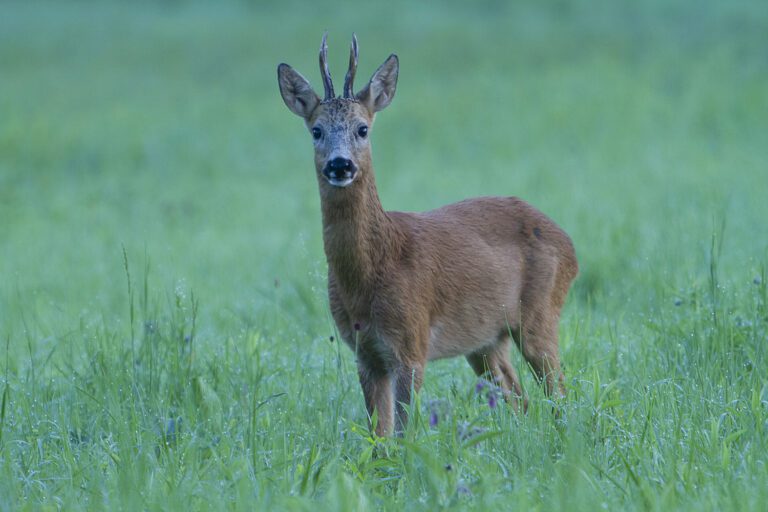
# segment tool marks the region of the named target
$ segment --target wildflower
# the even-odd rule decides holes
[[[354,329],[355,331],[359,331],[361,330],[361,326],[359,322],[356,322],[354,325]]]
[[[479,395],[485,393],[485,397],[487,400],[488,406],[492,409],[497,407],[499,395],[501,397],[502,389],[497,385],[484,379],[479,379],[475,387],[475,393]]]
[[[449,403],[444,400],[433,400],[428,403],[429,415],[429,425],[432,429],[439,424],[440,420],[449,417],[451,412]]]

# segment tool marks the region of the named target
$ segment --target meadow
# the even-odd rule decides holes
[[[0,10],[0,510],[746,510],[766,510],[768,488],[768,14],[763,2],[558,0],[343,3],[257,2],[4,2]],[[287,61],[318,87],[317,50],[323,30],[328,30],[330,69],[337,83],[344,74],[352,31],[360,38],[360,85],[392,51],[401,57],[397,95],[371,132],[379,193],[386,209],[419,211],[478,195],[517,195],[554,218],[573,238],[581,268],[560,321],[561,352],[569,394],[558,418],[516,351],[511,356],[531,401],[526,416],[490,399],[463,359],[431,363],[403,438],[382,440],[370,434],[352,352],[338,343],[327,305],[319,203],[310,135],[279,99],[276,64]]]

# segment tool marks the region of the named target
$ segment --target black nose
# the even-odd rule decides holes
[[[329,161],[328,164],[329,169],[333,171],[346,171],[352,169],[352,161],[349,159],[338,157]]]

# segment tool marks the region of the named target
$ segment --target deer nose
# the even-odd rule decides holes
[[[328,161],[322,173],[330,184],[337,187],[345,187],[352,183],[357,171],[355,164],[350,159],[342,157],[336,157]]]
[[[352,167],[352,162],[350,159],[339,157],[329,160],[328,166],[330,170],[335,171],[349,171]]]

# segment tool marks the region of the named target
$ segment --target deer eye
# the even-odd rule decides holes
[[[315,140],[319,140],[320,139],[322,135],[322,131],[321,130],[319,127],[313,127],[312,130],[312,135]]]
[[[368,132],[368,127],[364,125],[358,128],[357,133],[359,137],[364,138],[367,136]]]

